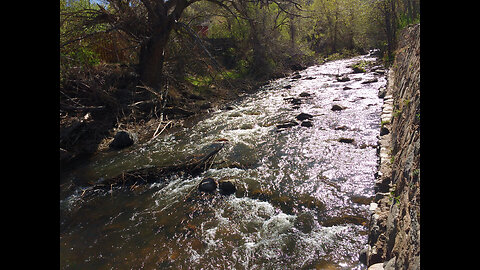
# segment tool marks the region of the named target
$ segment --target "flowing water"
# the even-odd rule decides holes
[[[371,72],[354,74],[348,66],[361,60],[376,61],[373,56],[365,55],[349,59],[330,62],[301,71],[299,80],[288,77],[272,81],[254,94],[248,95],[230,106],[229,110],[219,110],[189,126],[159,138],[153,143],[100,154],[70,173],[60,186],[60,269],[366,269],[359,261],[359,252],[367,242],[368,205],[373,195],[374,176],[378,160],[376,149],[380,126],[380,115],[382,99],[378,98],[378,90],[386,84],[385,76]],[[197,176],[175,175],[152,184],[96,191],[87,195],[75,183],[83,181],[94,182],[129,170],[181,161],[187,156],[201,152],[218,139],[229,140],[218,154],[212,166]],[[204,177],[233,179],[237,187],[237,193],[227,196],[218,193],[202,194],[195,188]],[[311,127],[299,125],[279,129],[277,125],[294,119],[301,113],[312,114]],[[337,74],[347,74],[349,81],[338,82]],[[334,104],[342,106],[343,110],[331,110]],[[376,82],[364,83],[376,77]]]

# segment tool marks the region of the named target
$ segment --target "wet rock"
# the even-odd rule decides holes
[[[372,78],[374,79],[370,79],[362,82],[362,84],[366,84],[376,82],[378,82],[378,79],[376,78]]]
[[[359,204],[368,205],[370,204],[373,198],[372,197],[368,197],[364,196],[355,195],[351,197],[352,202],[355,203]]]
[[[299,74],[297,74],[293,76],[292,75],[291,79],[297,79],[301,78],[301,75]]]
[[[301,100],[299,99],[293,98],[290,102],[294,105],[300,105],[301,104]]]
[[[384,263],[384,270],[395,270],[395,267],[396,257],[391,258],[389,261],[388,261]],[[419,267],[417,268],[411,268],[414,269],[420,269]]]
[[[303,102],[300,101],[302,100],[297,98],[291,97],[287,98],[284,98],[285,101],[289,101],[292,105],[299,105]]]
[[[305,113],[300,113],[300,114],[296,116],[296,119],[300,121],[302,121],[313,118],[313,116],[309,114]]]
[[[360,262],[366,265],[367,263],[367,256],[368,248],[365,248],[360,251],[359,260]]]
[[[334,128],[334,130],[346,130],[349,128],[347,126],[343,125],[344,126],[339,126]]]
[[[242,113],[238,112],[234,112],[230,114],[229,117],[242,117],[243,116]]]
[[[381,53],[380,49],[376,48],[374,49],[370,49],[368,52],[369,55],[374,56],[379,56]]]
[[[110,149],[111,148],[116,149],[122,149],[132,145],[137,141],[137,137],[136,134],[126,131],[120,131],[115,134],[113,141],[109,144]]]
[[[353,73],[364,73],[366,72],[365,69],[359,66],[353,66]]]
[[[301,97],[310,97],[311,95],[311,94],[307,92],[303,92],[298,95]]]
[[[276,125],[277,128],[280,129],[288,128],[299,125],[296,121],[290,120],[292,121],[285,122],[281,124]]]
[[[347,90],[354,89],[348,86],[346,86],[342,89],[345,90]]]
[[[287,85],[282,88],[286,89],[290,89],[293,87],[291,85]]]
[[[300,213],[295,221],[294,226],[304,233],[310,233],[312,230],[314,226],[314,219],[312,215],[308,213]]]
[[[230,179],[224,179],[219,181],[218,186],[221,194],[225,195],[229,195],[235,193],[236,191],[235,181]]]
[[[354,141],[354,139],[348,138],[342,138],[344,137],[341,138],[337,141],[344,143],[353,143]]]
[[[380,136],[386,135],[390,133],[388,129],[389,128],[383,127],[380,129]]]
[[[303,121],[301,124],[301,126],[306,127],[312,127],[313,125],[314,124],[310,121]]]
[[[223,110],[232,110],[236,109],[232,106],[228,105],[224,107]]]
[[[343,110],[346,108],[336,104],[334,104],[331,109],[333,111],[338,111]]]
[[[380,98],[384,98],[386,94],[386,88],[382,88],[379,90],[378,97]]]
[[[304,78],[304,80],[312,80],[316,78],[314,77],[309,77],[311,76]]]
[[[250,123],[245,123],[241,125],[240,125],[239,129],[245,130],[249,129],[253,129],[254,125]]]
[[[374,74],[379,75],[383,75],[387,72],[385,70],[381,69],[377,69],[374,73]]]
[[[199,190],[203,192],[212,192],[216,190],[217,186],[217,185],[216,181],[212,178],[206,178],[202,180],[198,187]]]
[[[339,82],[343,82],[350,81],[350,78],[347,76],[339,76],[338,78],[337,76],[337,81]]]

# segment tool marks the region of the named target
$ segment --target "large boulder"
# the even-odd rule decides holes
[[[200,183],[198,187],[199,190],[205,192],[212,192],[216,190],[217,186],[217,182],[212,178],[204,178]]]
[[[126,131],[118,131],[115,135],[113,140],[109,145],[110,148],[117,149],[122,149],[128,147],[132,145],[137,141],[137,137],[135,133],[133,133]]]

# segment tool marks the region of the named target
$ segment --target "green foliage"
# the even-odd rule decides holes
[[[390,121],[388,120],[383,121],[382,119],[381,124],[381,128],[385,127],[384,126],[384,125],[389,124],[390,124]]]
[[[366,68],[372,64],[370,61],[366,61],[362,60],[352,65],[351,68],[356,72],[366,72]]]
[[[69,51],[62,55],[62,57],[66,58],[69,60],[70,64],[73,64],[77,66],[85,67],[89,67],[94,66],[100,63],[100,60],[98,54],[96,53],[91,49],[87,47],[79,47],[74,50]]]
[[[400,194],[399,196],[395,196],[395,192],[394,190],[390,192],[389,197],[390,203],[395,204],[399,204],[400,202]]]
[[[398,28],[401,29],[402,29],[408,26],[408,25],[420,23],[420,13],[416,18],[412,18],[407,14],[400,14],[398,17]]]
[[[397,109],[393,111],[393,117],[398,117],[402,114],[402,110],[401,109]]]

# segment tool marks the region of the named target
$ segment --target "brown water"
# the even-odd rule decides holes
[[[386,85],[385,77],[371,72],[355,74],[347,66],[361,60],[374,61],[373,57],[367,55],[311,67],[301,72],[302,77],[296,81],[288,77],[273,81],[255,94],[247,96],[233,105],[233,110],[218,110],[193,126],[157,139],[154,143],[126,149],[122,151],[100,154],[68,175],[60,188],[60,269],[366,269],[357,259],[367,240],[368,203],[373,194],[374,177],[378,160],[376,149],[380,126],[381,99],[377,97],[379,88]],[[149,166],[167,164],[198,152],[220,138],[228,139],[228,143],[216,157],[217,164],[196,177],[184,175],[173,176],[148,185],[141,185],[134,189],[120,188],[101,190],[82,196],[82,188],[73,184],[84,181],[97,181],[102,178],[111,177],[125,171]],[[235,179],[238,188],[237,193],[229,196],[200,194],[194,187],[205,177]],[[313,115],[311,127],[295,126],[280,131],[275,125],[293,119],[302,112]],[[337,82],[336,74],[347,74],[351,81]],[[301,99],[301,104],[296,107],[290,102],[292,97]],[[333,104],[341,105],[345,110],[331,111]],[[351,143],[338,141],[340,138],[353,139]],[[310,97],[298,97],[303,92],[310,93]],[[377,82],[361,84],[375,77]]]

